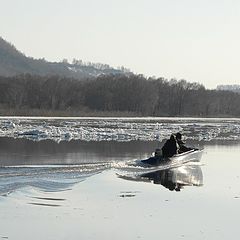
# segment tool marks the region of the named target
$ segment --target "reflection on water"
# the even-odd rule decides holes
[[[121,161],[135,159],[144,159],[151,153],[157,144],[154,142],[142,142],[138,141],[128,142],[93,142],[77,141],[73,140],[69,142],[63,141],[59,143],[49,140],[38,142],[34,142],[30,140],[24,139],[0,138],[0,166],[9,166],[32,165],[63,165],[89,163],[94,163],[114,161]]]
[[[202,172],[201,167],[197,165],[192,165],[194,166],[182,166],[178,168],[169,169],[161,171],[158,171],[141,175],[141,178],[145,179],[149,179],[151,181],[155,184],[160,184],[172,191],[173,190],[179,191],[185,186],[202,186],[203,184],[203,176]]]
[[[25,139],[16,139],[3,137],[5,138],[0,138],[0,166],[9,166],[32,165],[54,165],[58,164],[62,165],[103,162],[114,161],[124,161],[141,159],[145,159],[149,157],[156,147],[161,147],[163,143],[155,142],[157,141],[149,142],[138,141],[124,142],[90,142],[73,140],[68,142],[66,140],[59,143],[49,140],[35,142]],[[227,145],[231,146],[239,142],[225,141],[219,142],[215,141],[209,142],[188,141],[188,145],[192,146],[196,146],[201,149],[206,145],[214,145],[218,146],[222,144],[225,146]]]
[[[202,186],[203,184],[203,176],[201,168],[199,165],[184,165],[180,167],[162,170],[155,171],[142,174],[138,174],[131,176],[118,175],[120,178],[128,180],[136,181],[151,182],[155,184],[160,184],[167,188],[171,191],[175,190],[176,191],[180,191],[185,186]]]

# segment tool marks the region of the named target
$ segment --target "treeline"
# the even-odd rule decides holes
[[[152,78],[147,79],[141,75],[103,75],[96,78],[89,78],[81,81],[75,79],[56,76],[45,77],[26,74],[13,77],[0,77],[0,114],[6,114],[7,109],[28,110],[30,116],[33,110],[46,110],[54,112],[60,111],[69,112],[79,112],[83,111],[88,112],[125,112],[133,113],[140,116],[185,116],[208,117],[224,117],[222,116],[240,117],[240,94],[227,91],[208,90],[198,83],[190,83],[183,80],[177,81],[173,79],[169,81],[165,79],[161,78],[156,79]]]
[[[97,63],[91,62],[85,62],[80,59],[79,60],[74,58],[75,59],[73,59],[71,64],[74,66],[88,67],[92,67],[99,70],[110,70],[114,71],[115,70],[116,72],[116,69],[115,69],[108,64]],[[123,66],[116,68],[119,70],[123,73],[130,73],[131,71],[130,69],[126,68]],[[63,59],[62,62],[64,63],[68,63],[68,61],[67,59]]]

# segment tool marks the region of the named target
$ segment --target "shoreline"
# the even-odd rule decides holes
[[[173,116],[165,115],[158,116],[150,115],[146,115],[135,112],[121,111],[90,111],[89,109],[85,110],[86,109],[78,110],[55,110],[23,109],[0,109],[0,118],[8,117],[11,118],[54,118],[58,119],[63,118],[83,118],[87,119],[92,118],[127,118],[144,119],[149,118],[158,119],[156,118],[163,119],[201,119],[240,119],[240,116],[226,115],[211,115],[207,116],[191,115],[177,115]]]
[[[231,117],[233,116],[225,117],[197,117],[191,116],[187,117],[185,116],[180,117],[178,116],[174,117],[170,117],[150,116],[89,116],[44,116],[30,115],[26,116],[18,115],[0,115],[0,119],[84,119],[114,119],[112,120],[117,119],[136,120],[185,120],[217,120],[240,120],[240,117]]]

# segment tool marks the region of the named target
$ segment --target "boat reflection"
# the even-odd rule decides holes
[[[171,191],[179,191],[185,187],[183,186],[202,186],[203,184],[203,176],[201,168],[199,165],[185,165],[180,167],[162,170],[159,170],[155,171],[133,176],[119,176],[120,178],[128,180],[136,181],[151,182],[154,184],[160,184],[165,187]]]
[[[175,191],[179,191],[185,186],[202,186],[203,184],[203,176],[202,171],[200,166],[196,165],[192,165],[187,166],[181,166],[181,167],[164,170],[143,174],[141,176],[142,179],[147,179],[154,183],[155,184],[160,184],[172,191],[175,190]]]

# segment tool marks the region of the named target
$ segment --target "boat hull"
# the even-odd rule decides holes
[[[151,166],[156,165],[160,165],[165,163],[178,164],[182,164],[188,162],[195,162],[200,161],[203,151],[203,150],[196,149],[192,149],[192,150],[179,154],[177,154],[171,157],[166,158],[160,157],[151,157],[145,160],[140,161],[144,164],[151,165]]]

